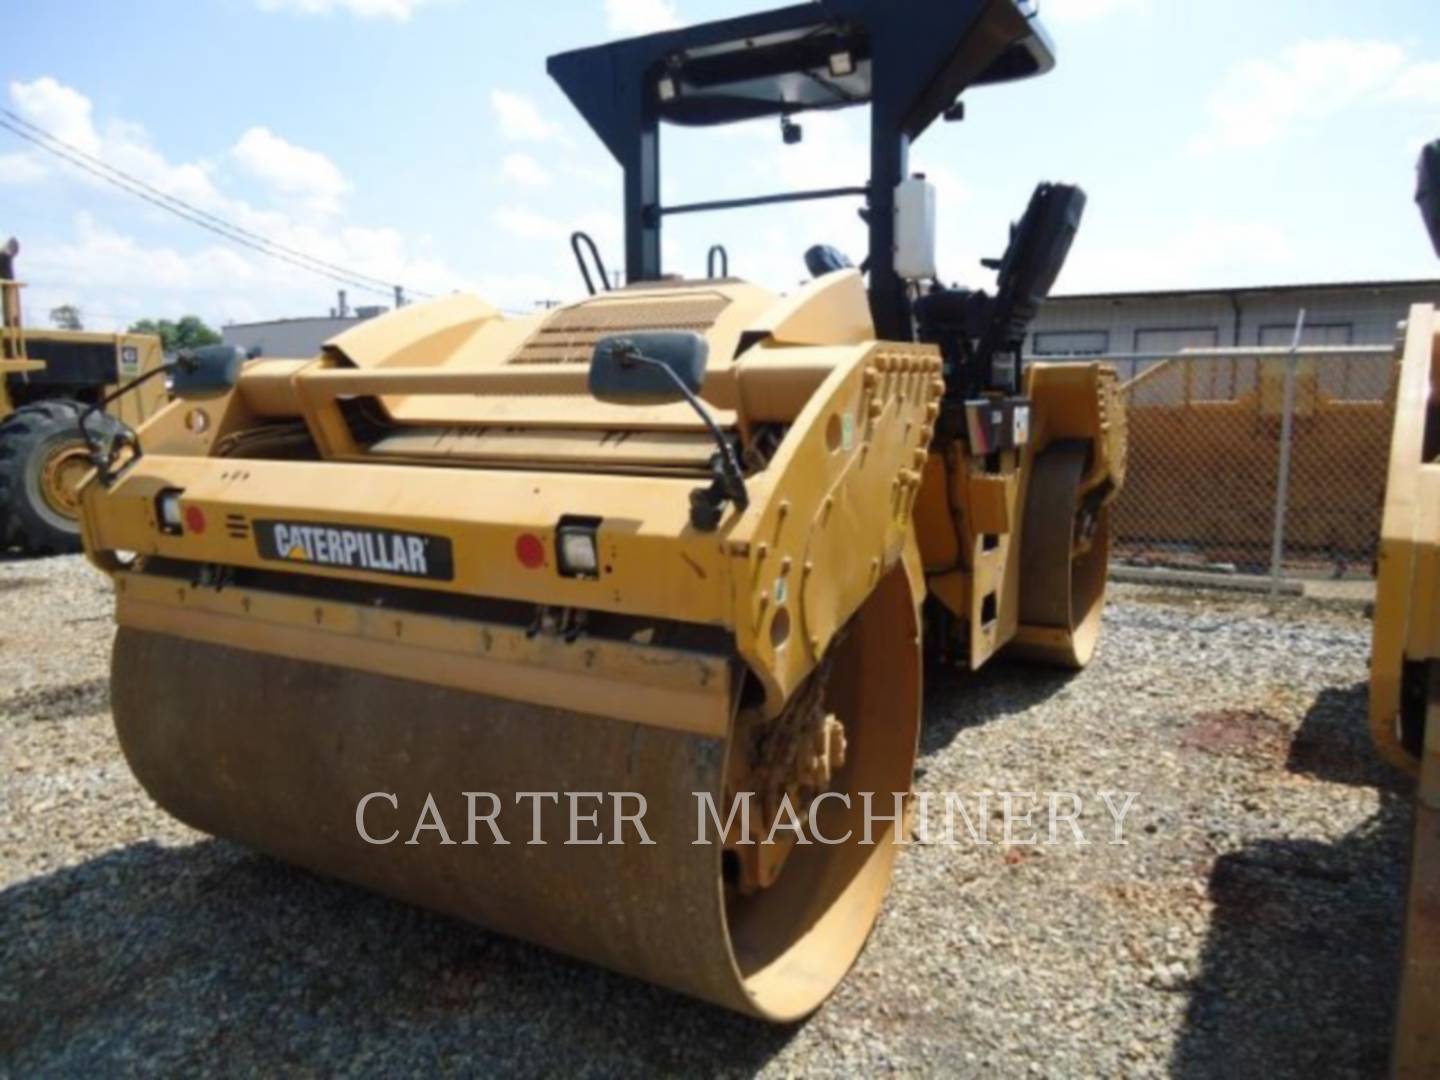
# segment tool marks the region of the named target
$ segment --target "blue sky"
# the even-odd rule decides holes
[[[764,9],[770,0],[100,0],[11,4],[0,90],[6,108],[170,193],[267,236],[365,274],[432,292],[470,289],[513,311],[579,293],[565,238],[574,226],[592,230],[614,264],[620,263],[619,172],[544,73],[547,54],[626,34]],[[966,123],[935,126],[915,148],[914,163],[940,186],[940,252],[946,278],[986,284],[977,258],[1001,251],[1007,226],[1038,179],[1078,180],[1091,194],[1087,221],[1059,290],[1074,291],[1440,276],[1413,207],[1414,161],[1423,142],[1440,136],[1440,7],[1431,0],[1040,0],[1061,61],[1051,77],[972,93]],[[106,330],[136,318],[197,312],[213,322],[324,313],[334,302],[335,284],[237,248],[77,172],[0,130],[0,230],[21,237],[28,320],[39,325],[55,303],[79,303],[90,326]],[[666,130],[665,200],[673,201],[864,181],[864,118],[856,112],[807,117],[805,145],[786,149],[772,123],[701,134]],[[803,278],[802,250],[822,240],[859,252],[864,241],[850,206],[830,204],[685,219],[666,235],[668,269],[700,273],[709,243],[724,240],[736,273],[781,290]],[[380,301],[352,290],[351,303]]]

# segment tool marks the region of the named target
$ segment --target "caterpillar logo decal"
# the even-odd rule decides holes
[[[254,526],[257,548],[262,559],[384,574],[402,577],[449,581],[454,577],[453,552],[450,540],[444,537],[350,526],[264,521],[255,521]]]

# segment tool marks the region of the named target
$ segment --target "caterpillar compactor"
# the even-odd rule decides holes
[[[1380,755],[1417,779],[1401,984],[1392,1072],[1399,1078],[1440,1076],[1440,313],[1432,305],[1418,305],[1410,311],[1403,338],[1395,418],[1379,555],[1370,698],[1371,731]],[[1436,250],[1440,255],[1440,141],[1425,148],[1420,165],[1419,201]]]
[[[1093,365],[1021,366],[1025,329],[1059,272],[1084,206],[1078,188],[1042,184],[1016,228],[993,293],[941,287],[933,261],[933,189],[908,171],[907,147],[972,88],[1043,74],[1054,62],[1042,28],[1016,0],[826,0],[555,56],[549,70],[624,168],[627,285],[546,312],[514,319],[465,294],[405,308],[335,337],[313,361],[246,364],[224,350],[182,358],[173,375],[178,400],[150,424],[113,442],[83,500],[88,553],[116,582],[113,711],[127,759],[154,799],[185,822],[290,861],[742,1011],[782,1022],[813,1011],[851,966],[877,917],[900,845],[920,722],[922,657],[973,668],[1004,650],[1075,668],[1094,649],[1108,553],[1107,511],[1123,475],[1123,422],[1111,374]],[[873,137],[868,179],[848,188],[675,207],[660,201],[661,127],[772,118],[793,135],[801,112],[868,107]],[[814,279],[785,297],[728,276],[689,281],[663,272],[661,228],[670,215],[814,197],[854,198],[869,227],[861,266],[823,245],[805,257]],[[787,811],[833,843],[799,842]]]

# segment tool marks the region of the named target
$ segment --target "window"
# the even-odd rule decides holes
[[[1216,327],[1201,327],[1196,328],[1174,328],[1138,329],[1135,335],[1135,352],[1142,354],[1157,354],[1161,356],[1170,356],[1191,348],[1216,348],[1220,337]]]
[[[1308,346],[1347,346],[1353,344],[1354,328],[1352,323],[1338,323],[1305,325],[1300,344]],[[1260,328],[1259,344],[1263,347],[1290,347],[1294,341],[1294,323],[1288,324],[1268,324]]]
[[[1105,331],[1045,331],[1035,333],[1033,341],[1033,355],[1052,357],[1080,357],[1101,356],[1109,353],[1109,333]]]

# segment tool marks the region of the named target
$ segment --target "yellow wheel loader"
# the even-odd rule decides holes
[[[156,414],[167,399],[163,384],[156,382],[115,400],[112,415],[97,410],[81,431],[80,418],[117,388],[162,366],[163,358],[160,339],[146,335],[24,330],[14,263],[20,247],[13,238],[0,251],[0,459],[0,553],[15,547],[38,555],[80,551],[79,488],[93,467],[87,434],[96,439],[114,438],[123,424],[136,425]]]
[[[614,289],[593,245],[575,238],[592,296],[541,315],[514,319],[465,294],[404,308],[335,337],[313,361],[248,364],[224,350],[182,359],[174,374],[177,401],[138,431],[114,440],[83,497],[86,550],[116,584],[113,710],[124,753],[153,798],[184,822],[298,864],[759,1017],[787,1022],[815,1010],[853,964],[879,912],[904,834],[921,714],[922,658],[973,669],[1003,650],[1077,668],[1092,656],[1105,587],[1109,509],[1124,476],[1124,418],[1112,373],[1095,365],[1022,365],[1025,331],[1064,262],[1084,204],[1078,188],[1042,184],[1012,236],[993,294],[942,287],[934,261],[932,188],[907,168],[907,148],[968,89],[1045,73],[1054,60],[1041,24],[1016,0],[824,0],[555,56],[549,70],[625,169],[627,288]],[[659,200],[661,124],[708,126],[770,116],[793,142],[805,111],[868,106],[872,123],[871,179],[850,188],[677,206]],[[823,245],[805,256],[814,280],[785,297],[728,276],[686,281],[662,270],[660,228],[670,215],[842,196],[861,202],[871,243],[861,268]]]
[[[1396,1077],[1415,1078],[1440,1076],[1440,313],[1430,304],[1413,307],[1405,328],[1379,557],[1370,700],[1371,732],[1381,756],[1417,779],[1402,975],[1393,1067]],[[1440,255],[1440,144],[1428,146],[1422,158],[1419,200]]]

